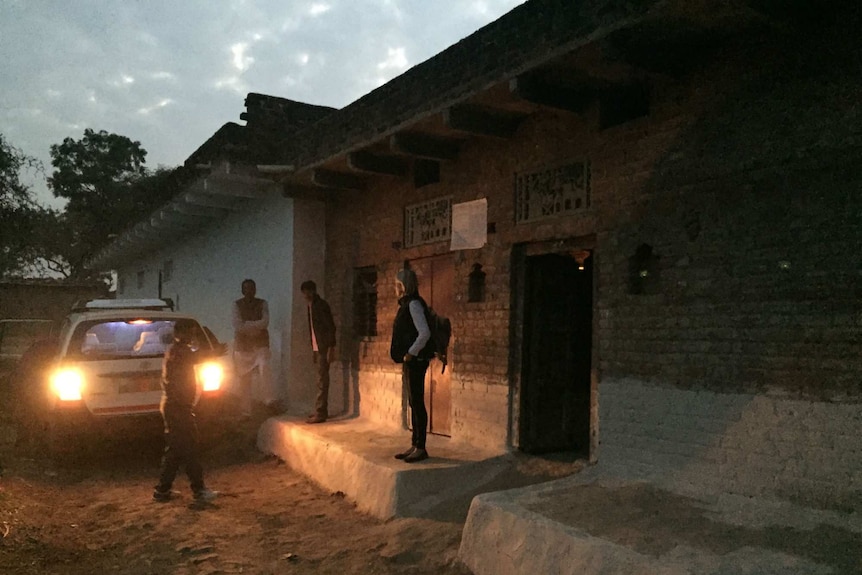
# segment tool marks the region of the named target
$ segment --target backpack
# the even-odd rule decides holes
[[[433,308],[426,306],[426,318],[431,334],[431,340],[433,347],[434,355],[442,364],[441,373],[444,373],[448,362],[447,355],[452,333],[451,322],[447,317],[437,314]]]

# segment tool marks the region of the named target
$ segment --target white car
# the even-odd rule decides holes
[[[164,352],[173,340],[173,324],[178,319],[192,319],[199,327],[193,344],[212,352],[212,358],[197,366],[199,406],[205,410],[220,399],[227,369],[226,346],[218,342],[213,334],[190,315],[172,311],[170,303],[161,299],[109,300],[90,300],[74,309],[61,325],[58,338],[37,343],[21,358],[16,379],[19,431],[26,433],[48,433],[44,438],[53,452],[62,448],[79,432],[91,429],[93,424],[123,420],[141,423],[158,418],[162,394],[161,379]]]

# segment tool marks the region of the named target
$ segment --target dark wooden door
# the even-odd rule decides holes
[[[546,254],[527,258],[526,265],[520,429],[520,448],[532,453],[572,451],[588,455],[590,423],[590,388],[592,325],[592,256],[581,263],[567,254]]]
[[[416,272],[419,282],[419,291],[425,301],[441,315],[452,318],[454,307],[454,264],[451,256],[446,255],[412,261],[411,265]],[[435,359],[431,361],[426,378],[425,400],[429,415],[429,432],[440,435],[450,436],[451,386],[451,342],[450,344],[450,363],[443,372],[441,363]]]

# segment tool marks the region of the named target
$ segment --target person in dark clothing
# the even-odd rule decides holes
[[[166,445],[159,482],[153,493],[153,499],[160,502],[167,501],[171,499],[171,488],[180,466],[184,467],[189,479],[195,501],[210,501],[219,494],[205,487],[202,468],[198,456],[198,433],[195,419],[194,408],[197,396],[196,364],[211,356],[210,350],[195,350],[192,344],[200,331],[195,321],[180,318],[174,325],[173,342],[164,355],[161,384],[163,391],[161,403],[161,412],[164,420]]]
[[[419,294],[416,274],[410,269],[406,267],[397,273],[395,285],[399,306],[394,322],[390,353],[393,362],[402,364],[402,381],[408,395],[408,402],[411,409],[412,438],[410,448],[403,452],[396,454],[395,458],[410,463],[421,461],[429,457],[426,447],[426,441],[428,418],[424,397],[424,386],[425,376],[430,360],[433,356],[433,345],[430,340],[431,333],[427,320],[427,304]]]
[[[328,409],[328,397],[330,381],[329,372],[331,362],[335,359],[336,329],[329,304],[318,295],[315,282],[308,280],[301,284],[301,290],[308,303],[308,319],[311,344],[317,369],[318,394],[315,407],[315,412],[308,417],[307,422],[312,424],[325,422],[329,416]]]

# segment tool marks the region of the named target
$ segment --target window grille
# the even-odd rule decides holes
[[[406,207],[405,212],[404,235],[404,246],[409,247],[441,241],[449,240],[451,236],[451,196],[436,199]]]
[[[516,222],[521,223],[535,221],[572,213],[589,208],[591,203],[590,178],[590,167],[588,161],[581,161],[541,171],[515,174],[515,190]]]
[[[377,273],[375,267],[365,267],[354,270],[353,303],[354,334],[357,338],[377,336]]]

